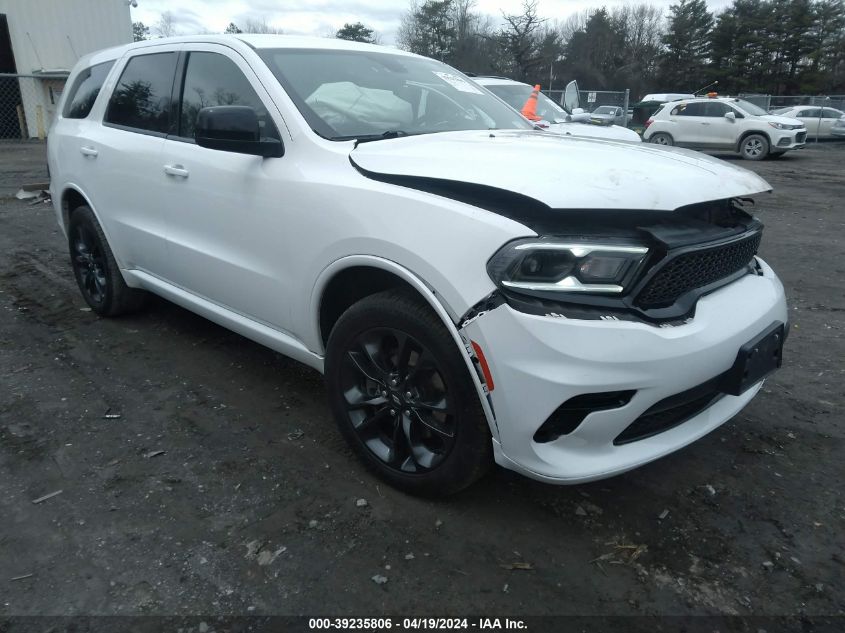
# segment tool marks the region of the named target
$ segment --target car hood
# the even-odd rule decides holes
[[[641,137],[635,131],[616,125],[597,125],[585,122],[566,122],[562,123],[555,123],[549,124],[548,131],[560,134],[582,137],[618,140],[636,142],[641,142]]]
[[[779,115],[762,115],[758,118],[768,121],[789,125],[796,125],[803,126],[804,124],[801,120],[791,117]]]
[[[389,182],[392,175],[399,182],[407,182],[408,177],[445,182],[470,183],[507,191],[529,197],[553,209],[673,210],[683,206],[718,199],[749,196],[772,189],[767,182],[752,172],[703,154],[678,148],[563,135],[537,131],[461,131],[412,136],[359,144],[350,154],[351,162],[360,169]]]

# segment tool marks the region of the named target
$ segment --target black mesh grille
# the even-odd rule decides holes
[[[746,238],[727,244],[685,253],[669,259],[639,293],[635,303],[642,308],[654,308],[672,305],[680,297],[691,290],[706,286],[735,273],[748,264],[756,253],[761,240],[761,233],[758,232]]]

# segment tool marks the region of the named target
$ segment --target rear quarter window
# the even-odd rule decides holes
[[[93,106],[105,80],[114,64],[114,60],[86,68],[78,74],[71,88],[62,114],[65,118],[82,119],[88,116]]]
[[[125,67],[110,99],[105,119],[106,123],[143,131],[165,134],[169,131],[172,91],[178,53],[172,52],[139,55],[131,58]]]

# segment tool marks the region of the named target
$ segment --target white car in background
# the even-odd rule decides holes
[[[834,132],[833,128],[838,120],[845,118],[845,112],[836,108],[813,106],[796,106],[773,110],[771,114],[794,118],[802,122],[805,126],[810,138],[830,138],[841,135]]]
[[[393,486],[420,494],[444,494],[467,487],[495,462],[545,482],[572,483],[607,477],[655,460],[695,441],[736,415],[759,392],[765,378],[779,367],[788,316],[783,285],[757,254],[764,226],[748,212],[747,199],[772,189],[760,176],[714,158],[683,150],[542,132],[492,94],[441,62],[385,47],[334,39],[268,35],[205,35],[144,41],[87,55],[73,68],[50,137],[48,152],[53,205],[82,297],[97,316],[114,317],[141,308],[146,293],[154,293],[324,373],[330,406],[340,431],[364,464]],[[277,422],[274,403],[267,403],[266,424]]]
[[[590,122],[590,115],[579,108],[577,99],[578,95],[576,83],[571,82],[567,89],[567,94],[574,94],[574,100],[568,111],[541,92],[538,96],[536,113],[547,126],[548,130],[557,133],[575,136],[641,142],[640,136],[632,130],[616,125],[595,124]],[[505,78],[497,77],[475,76],[473,80],[486,88],[520,113],[533,90],[532,85]]]
[[[806,141],[807,131],[803,123],[797,119],[769,114],[764,110],[745,100],[727,97],[704,97],[670,102],[660,108],[646,123],[643,139],[648,142],[663,145],[674,145],[697,149],[737,151],[744,159],[755,160],[779,156],[787,151],[803,147]]]

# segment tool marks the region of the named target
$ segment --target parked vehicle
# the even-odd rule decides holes
[[[807,131],[802,122],[792,118],[768,114],[756,105],[741,99],[724,97],[706,97],[669,102],[658,111],[647,121],[643,137],[648,142],[663,145],[672,145],[700,149],[719,149],[739,152],[744,159],[761,160],[767,157],[777,157],[788,151],[805,146]]]
[[[324,373],[332,412],[344,437],[367,466],[392,485],[414,493],[447,494],[473,483],[493,462],[547,482],[570,483],[607,477],[659,458],[696,440],[731,418],[754,397],[766,376],[778,366],[788,318],[783,287],[771,268],[756,254],[763,227],[744,207],[747,198],[771,188],[753,173],[689,151],[540,132],[500,100],[441,62],[387,48],[333,39],[259,35],[207,36],[149,40],[84,56],[73,69],[50,135],[49,164],[56,217],[68,240],[73,272],[86,302],[97,315],[111,318],[139,308],[150,291]]]
[[[598,107],[590,113],[591,122],[600,125],[616,125],[624,127],[627,125],[627,118],[623,108],[614,106],[603,105]]]
[[[845,116],[845,112],[831,107],[803,106],[794,106],[796,107],[780,108],[773,111],[772,114],[793,118],[802,122],[806,128],[810,138],[830,138],[834,135],[832,131],[834,123]]]
[[[581,110],[577,101],[577,83],[574,87],[575,102],[567,109],[552,100],[543,93],[539,93],[537,97],[536,113],[549,131],[576,136],[642,142],[640,136],[635,132],[622,127],[613,125],[605,127],[591,124],[590,115]],[[533,87],[527,84],[504,78],[479,76],[472,79],[483,86],[516,110],[521,112],[526,102],[532,94]]]

